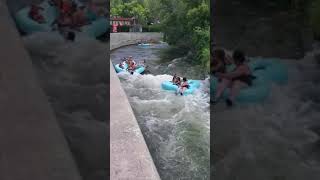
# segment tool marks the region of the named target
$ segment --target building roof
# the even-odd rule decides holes
[[[113,21],[133,21],[135,18],[134,17],[130,18],[116,17],[111,17],[110,20]]]

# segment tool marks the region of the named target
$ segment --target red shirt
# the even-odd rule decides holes
[[[71,13],[72,8],[72,4],[68,2],[62,2],[62,12],[65,13]]]

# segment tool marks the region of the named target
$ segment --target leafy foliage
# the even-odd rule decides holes
[[[201,64],[207,68],[210,63],[210,49],[209,45],[210,41],[210,6],[209,1],[189,0],[161,0],[161,5],[162,7],[160,12],[162,19],[161,19],[163,30],[167,37],[167,42],[172,45],[178,46],[183,46],[187,48],[193,55],[194,63]]]
[[[149,15],[149,10],[142,5],[142,4],[135,0],[134,1],[117,4],[116,3],[114,7],[111,7],[111,14],[112,16],[131,17],[136,17],[141,24],[146,24],[147,22],[147,18]],[[122,0],[118,1],[121,2],[121,1]]]
[[[314,1],[311,6],[310,9],[310,22],[314,32],[318,39],[320,36],[320,0],[314,0]]]
[[[210,0],[111,0],[111,15],[116,16],[114,15],[125,17],[137,17],[139,21],[143,26],[143,30],[151,32],[160,31],[165,34],[165,39],[171,46],[174,50],[180,50],[177,54],[184,56],[188,54],[191,54],[193,58],[193,63],[203,65],[205,69],[210,63],[210,49],[209,45],[210,41]],[[172,53],[174,51],[166,51]]]

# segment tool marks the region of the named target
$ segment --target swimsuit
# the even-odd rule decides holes
[[[226,65],[224,61],[223,64],[223,65],[215,71],[213,71],[214,76],[217,72],[223,73],[226,73]]]
[[[243,75],[233,78],[232,81],[237,81],[237,80],[242,82],[248,85],[249,86],[253,85],[252,84],[252,79],[254,79],[254,76],[251,75],[251,73],[247,75]],[[236,67],[235,71],[237,69]]]

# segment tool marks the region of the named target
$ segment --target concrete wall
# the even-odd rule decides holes
[[[0,58],[1,62],[0,71],[0,164],[0,180],[7,180],[79,180],[81,179],[75,163],[69,150],[67,143],[44,93],[40,87],[35,74],[32,63],[16,29],[13,25],[7,8],[4,2],[0,0],[0,40]]]
[[[111,179],[125,179],[148,180],[159,180],[160,178],[157,171],[137,121],[134,115],[126,95],[120,83],[120,81],[114,69],[112,62],[110,62],[110,155],[110,171]],[[162,34],[158,33],[113,33],[110,37],[110,50],[135,43],[140,39],[148,39],[150,38],[158,40],[162,39]]]
[[[154,40],[159,41],[163,39],[163,34],[161,33],[111,33],[110,36],[110,48],[111,50],[114,49],[124,46],[138,43],[141,40]]]

